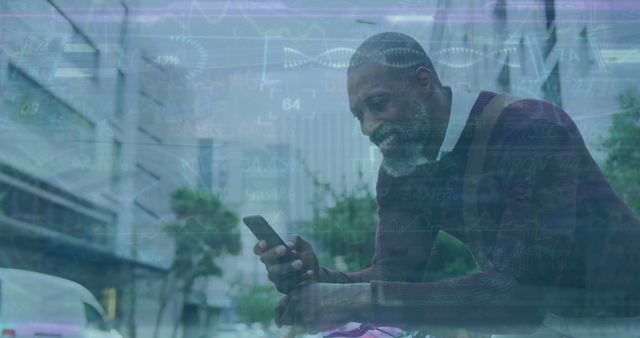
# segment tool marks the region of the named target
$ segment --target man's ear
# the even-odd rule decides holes
[[[415,74],[416,83],[418,87],[422,92],[427,93],[431,93],[434,89],[434,81],[433,72],[429,69],[423,66],[416,69]]]

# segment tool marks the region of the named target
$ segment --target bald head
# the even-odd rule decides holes
[[[348,73],[347,82],[350,110],[359,121],[362,132],[380,149],[383,155],[382,167],[392,176],[404,176],[414,171],[419,165],[436,159],[449,119],[451,96],[450,88],[441,85],[430,59],[417,41],[405,34],[389,32],[373,36],[362,43],[351,58]]]
[[[439,80],[431,61],[422,47],[416,40],[406,34],[394,32],[385,32],[373,36],[364,41],[354,53],[350,61],[348,72],[350,73],[365,65],[372,63],[384,66],[391,74],[410,77],[414,74],[418,68],[423,67],[431,71],[433,81],[439,84]]]

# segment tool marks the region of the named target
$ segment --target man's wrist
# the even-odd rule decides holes
[[[325,268],[321,266],[320,265],[317,272],[316,281],[316,282],[321,283],[329,283],[328,276]]]

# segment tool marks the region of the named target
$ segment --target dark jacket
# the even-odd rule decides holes
[[[323,269],[323,280],[329,282],[373,282],[377,324],[402,325],[538,325],[547,312],[570,317],[599,316],[632,316],[640,314],[640,221],[611,188],[587,149],[578,129],[565,111],[547,102],[529,99],[516,101],[505,108],[496,123],[487,146],[474,149],[470,147],[478,116],[495,94],[483,91],[476,100],[462,134],[453,151],[437,162],[421,166],[409,176],[394,178],[380,171],[377,188],[380,222],[377,229],[375,258],[371,267],[360,272],[344,273]],[[478,221],[482,248],[472,253],[477,257],[482,254],[490,263],[480,273],[444,281],[426,283],[422,281],[437,233],[442,230],[469,244],[468,230],[462,220],[462,189],[467,155],[471,151],[485,151],[485,159],[478,194]]]

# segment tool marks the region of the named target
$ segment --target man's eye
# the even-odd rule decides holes
[[[369,101],[369,105],[372,110],[379,111],[385,109],[389,101],[388,97],[384,96],[378,96],[371,98]]]

